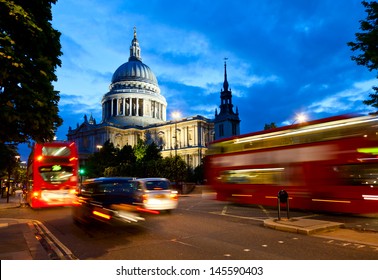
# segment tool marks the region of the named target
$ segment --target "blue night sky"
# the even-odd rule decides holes
[[[131,0],[60,0],[53,7],[53,27],[61,32],[62,56],[62,67],[57,70],[58,81],[54,85],[61,95],[59,107],[64,123],[58,130],[58,139],[66,139],[69,125],[73,128],[82,123],[84,114],[93,116],[99,124],[101,120],[101,99],[108,90],[113,72],[129,59],[129,49],[133,35],[133,27],[137,27],[137,37],[140,44],[142,60],[156,75],[161,91],[168,103],[167,116],[169,121],[172,111],[180,111],[183,117],[199,115],[214,119],[215,110],[220,104],[220,94],[224,78],[224,58],[228,58],[227,63],[228,82],[232,90],[234,104],[239,110],[241,134],[261,130],[265,124],[273,122],[280,126],[292,123],[297,113],[305,113],[309,120],[348,113],[368,113],[373,110],[361,102],[367,98],[372,86],[377,84],[376,75],[351,60],[353,53],[346,43],[355,40],[355,33],[360,31],[359,21],[367,17],[360,0],[265,0],[203,1],[151,0],[147,1]]]

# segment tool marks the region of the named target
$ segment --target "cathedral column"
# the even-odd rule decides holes
[[[132,116],[132,99],[130,96],[129,101],[129,116]]]
[[[197,121],[197,125],[194,125],[193,128],[193,132],[194,136],[193,134],[194,145],[197,146],[201,143],[199,143],[199,138],[200,134],[199,136],[200,130],[199,124]]]
[[[114,99],[112,97],[111,102],[111,116],[113,116],[113,107],[114,109],[113,104]]]
[[[183,147],[187,147],[188,139],[188,127],[184,127],[181,129],[182,133],[182,138],[183,142],[182,145]]]
[[[139,98],[136,98],[136,110],[135,115],[138,116],[139,116]]]
[[[170,137],[171,148],[174,149],[175,149],[175,146],[176,140],[175,136],[178,136],[176,135],[175,134],[175,125],[172,125],[170,131],[171,136]]]
[[[144,104],[144,100],[143,98],[139,100],[140,104],[139,105],[140,114],[138,115],[143,116],[145,115]]]
[[[127,115],[126,114],[126,98],[123,98],[123,116]]]

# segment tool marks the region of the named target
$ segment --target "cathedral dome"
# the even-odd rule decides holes
[[[134,57],[130,57],[129,61],[121,65],[114,73],[112,77],[112,83],[127,81],[134,81],[143,82],[151,84],[158,86],[158,83],[156,77],[152,71],[147,65],[143,63],[138,59]]]
[[[130,56],[127,62],[123,64],[114,72],[108,92],[104,95],[102,100],[103,114],[103,121],[119,126],[144,126],[164,122],[166,119],[166,111],[167,103],[165,97],[160,94],[160,90],[156,76],[148,66],[142,62],[141,51],[136,35],[136,30],[134,27],[134,37],[131,43],[130,50]]]

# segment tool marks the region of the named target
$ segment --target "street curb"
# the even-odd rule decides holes
[[[268,219],[264,221],[264,226],[270,228],[277,230],[308,235],[318,233],[324,231],[329,231],[337,229],[344,225],[343,223],[339,223],[310,219],[284,219],[280,220],[276,219]]]
[[[33,220],[32,223],[36,231],[36,236],[42,246],[46,251],[50,259],[55,260],[77,260],[77,257],[62,243],[50,232],[44,224],[37,220]]]

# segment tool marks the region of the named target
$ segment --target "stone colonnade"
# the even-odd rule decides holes
[[[165,120],[165,105],[157,101],[151,100],[145,100],[142,98],[134,98],[129,97],[125,98],[113,98],[106,101],[103,107],[103,116],[106,116],[106,118],[117,116],[141,116],[139,117],[148,116],[157,119],[161,120]]]

